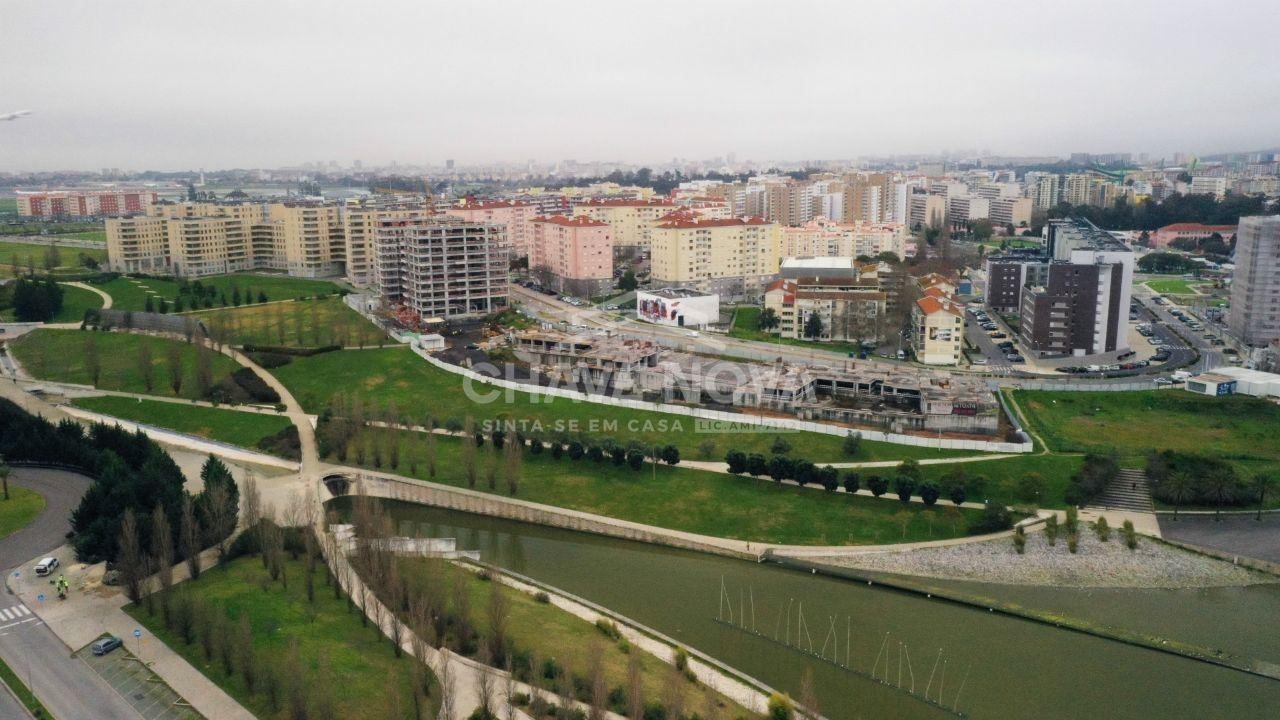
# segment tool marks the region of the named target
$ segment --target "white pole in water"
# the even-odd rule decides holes
[[[925,699],[928,700],[929,696],[929,691],[931,687],[932,681],[937,670],[938,665],[941,659],[941,647],[938,652],[938,655],[935,660],[935,664],[929,677],[929,681],[926,687],[925,694]]]
[[[846,656],[845,669],[849,668],[850,658],[850,649],[851,627],[851,620],[850,616],[845,617],[847,621],[846,634]]]

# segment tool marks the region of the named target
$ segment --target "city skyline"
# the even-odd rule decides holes
[[[33,3],[6,8],[0,31],[1,112],[34,111],[0,127],[0,171],[76,170],[116,167],[128,170],[292,166],[319,159],[370,165],[477,164],[571,159],[645,164],[726,155],[760,161],[935,153],[948,148],[982,148],[1001,155],[1064,155],[1074,152],[1214,153],[1275,147],[1280,119],[1280,93],[1267,76],[1267,29],[1280,19],[1280,10],[1262,3],[1240,3],[1208,12],[1147,3],[1077,5],[1067,8],[1001,3],[981,7],[806,3],[781,16],[762,3],[653,4],[620,8],[577,3],[480,9],[474,6],[388,3],[359,14],[339,3],[224,4],[217,13],[197,15],[180,6],[135,2],[110,6],[69,2],[66,13],[51,18]],[[1230,45],[1185,41],[1188,27],[1199,37],[1231,37]]]

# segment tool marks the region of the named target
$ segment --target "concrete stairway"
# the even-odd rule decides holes
[[[1149,485],[1144,471],[1136,469],[1121,469],[1116,477],[1101,494],[1087,506],[1092,509],[1115,509],[1149,513],[1154,511]]]

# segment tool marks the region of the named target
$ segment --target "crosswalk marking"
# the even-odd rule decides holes
[[[31,614],[30,610],[23,606],[10,606],[12,607],[0,609],[0,619],[7,621],[15,620]]]
[[[0,618],[6,621],[12,620],[16,618],[16,614],[13,614],[10,609],[0,609]]]

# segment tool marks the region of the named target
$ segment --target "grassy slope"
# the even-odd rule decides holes
[[[963,521],[953,530],[945,502],[927,511],[919,502],[905,506],[896,501],[777,485],[771,482],[679,467],[658,466],[656,476],[650,464],[637,471],[603,462],[555,460],[546,452],[538,456],[525,454],[517,498],[689,532],[750,541],[815,545],[845,545],[887,543],[945,538],[966,534]],[[384,465],[383,470],[430,480],[422,433],[393,433],[402,442],[399,468]],[[466,478],[459,452],[462,440],[443,438],[438,439],[436,482],[465,487]],[[487,491],[485,447],[478,452],[479,490]],[[910,516],[905,537],[897,514],[905,510]],[[499,466],[496,493],[505,494],[507,489]],[[354,464],[357,460],[353,450],[345,461]],[[372,463],[373,453],[366,454],[366,464]]]
[[[394,400],[399,410],[421,421],[429,413],[440,421],[470,415],[478,421],[497,418],[538,420],[545,432],[553,431],[558,421],[565,430],[599,436],[610,435],[625,441],[636,439],[646,443],[676,443],[685,458],[697,458],[699,445],[709,441],[715,446],[707,459],[721,460],[729,449],[767,453],[777,433],[773,431],[754,433],[698,432],[693,418],[561,399],[550,402],[533,402],[527,393],[511,392],[512,402],[507,402],[505,393],[489,404],[477,404],[466,396],[462,377],[433,367],[403,346],[394,348],[334,352],[296,360],[272,371],[310,412],[320,412],[335,392],[358,393],[368,403],[381,405]],[[941,457],[976,454],[968,451],[947,451],[863,440],[858,456],[844,457],[841,437],[793,432],[783,434],[793,448],[792,454],[818,462]],[[743,423],[750,422],[752,416],[743,414]]]
[[[72,403],[78,407],[120,418],[149,424],[252,449],[256,448],[261,439],[276,434],[292,423],[286,417],[225,409],[217,409],[170,402],[143,400],[112,396],[78,398]]]
[[[757,307],[740,307],[735,310],[732,326],[728,334],[731,337],[745,340],[772,343],[779,343],[804,348],[816,349],[834,352],[857,352],[861,349],[857,344],[844,342],[816,342],[792,338],[784,338],[770,332],[763,331],[758,328],[758,321],[761,309]]]
[[[381,342],[391,342],[382,331],[349,307],[338,296],[320,299],[200,311],[189,313],[202,320],[212,329],[220,326],[226,328],[231,342],[238,345],[250,344],[314,347],[332,344],[353,345],[375,345]]]
[[[1040,455],[1036,454],[998,460],[949,465],[927,465],[920,468],[925,479],[937,480],[958,469],[970,476],[982,476],[986,478],[985,493],[979,498],[970,493],[969,501],[982,502],[988,499],[1004,505],[1015,505],[1022,504],[1013,491],[1012,484],[1028,473],[1039,473],[1045,480],[1045,492],[1038,506],[1052,508],[1064,508],[1068,505],[1062,497],[1071,479],[1079,470],[1084,458],[1078,455]],[[872,474],[877,471],[869,470],[863,474]]]
[[[1184,279],[1162,279],[1160,280],[1149,280],[1144,283],[1155,292],[1163,294],[1196,295],[1195,291],[1192,287],[1193,284],[1202,284],[1204,281],[1191,281]]]
[[[44,256],[50,246],[40,244],[3,241],[0,245],[0,265],[18,265],[25,266],[29,255],[32,259],[38,272],[44,270]],[[60,267],[78,267],[78,257],[82,254],[88,255],[101,263],[106,261],[106,249],[58,246],[60,258]]]
[[[284,661],[290,639],[297,639],[308,683],[329,683],[337,701],[337,717],[353,720],[381,720],[390,716],[389,692],[401,692],[401,708],[408,708],[409,658],[395,658],[389,642],[370,627],[362,627],[356,613],[347,609],[345,599],[336,599],[321,578],[322,570],[317,568],[315,603],[307,603],[302,577],[305,569],[304,561],[286,561],[290,587],[283,589],[279,583],[261,583],[266,574],[258,557],[242,557],[203,574],[200,579],[177,586],[172,592],[195,592],[212,605],[224,607],[237,621],[241,613],[249,613],[255,649],[277,661]],[[249,693],[239,675],[228,679],[218,662],[206,663],[200,644],[187,645],[165,628],[158,614],[150,617],[143,606],[131,605],[124,609],[260,719],[285,720],[286,710],[272,710],[264,694]],[[321,653],[327,656],[330,669],[328,676],[319,677],[316,664]]]
[[[139,348],[145,344],[151,348],[154,385],[150,395],[173,396],[169,381],[168,347],[176,346],[180,349],[185,378],[181,388],[181,397],[194,398],[198,395],[196,379],[196,348],[180,341],[125,333],[92,332],[92,337],[96,340],[102,368],[98,385],[100,389],[142,393],[147,392],[138,362]],[[40,379],[89,385],[91,379],[85,364],[85,346],[91,331],[40,329],[23,336],[11,344],[10,349],[30,374]],[[212,356],[213,377],[215,384],[238,367],[234,361],[219,353]]]
[[[200,278],[202,285],[206,287],[212,286],[225,293],[230,301],[234,287],[238,287],[242,294],[251,291],[256,298],[258,291],[264,291],[270,300],[279,300],[337,292],[338,286],[330,282],[283,276],[241,273]],[[176,280],[149,278],[120,277],[98,286],[113,297],[115,308],[126,310],[144,310],[147,295],[151,294],[154,301],[162,297],[172,303],[178,297],[180,284]]]
[[[10,483],[10,499],[6,501],[0,493],[0,538],[4,538],[29,524],[45,507],[44,497],[34,491]]]
[[[684,688],[685,706],[696,712],[704,711],[710,694],[719,704],[721,716],[740,717],[749,715],[746,710],[700,684],[696,685],[677,674],[673,667],[640,650],[621,651],[618,642],[607,637],[595,626],[550,604],[537,602],[533,597],[512,588],[481,579],[476,574],[438,560],[415,559],[404,561],[401,565],[413,593],[427,582],[445,580],[450,586],[459,581],[467,583],[474,622],[481,635],[488,638],[491,626],[486,612],[495,589],[506,598],[509,612],[507,632],[513,653],[529,653],[540,659],[553,658],[572,675],[587,678],[591,669],[591,658],[598,657],[606,685],[610,688],[626,688],[629,654],[634,653],[639,659],[646,702],[662,702],[667,682],[680,683]],[[597,647],[599,655],[593,656],[592,645]]]

